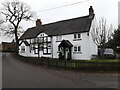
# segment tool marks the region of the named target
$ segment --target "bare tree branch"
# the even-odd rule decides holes
[[[4,15],[6,18],[6,23],[7,21],[12,25],[12,29],[10,25],[10,29],[6,29],[2,29],[2,32],[4,30],[4,34],[12,36],[15,36],[15,38],[17,46],[16,48],[18,49],[18,34],[19,36],[21,32],[20,27],[21,26],[19,26],[21,21],[24,20],[28,21],[29,20],[30,20],[34,17],[35,13],[31,11],[30,12],[30,7],[24,3],[22,2],[13,0],[12,2],[8,2],[10,1],[2,3],[3,7],[2,12],[1,10],[3,16]]]
[[[102,50],[103,51],[104,51],[105,47],[105,45],[111,37],[112,35],[112,31],[113,29],[111,24],[111,26],[107,26],[106,21],[106,19],[102,18],[100,19],[98,24],[95,24],[97,25],[93,27],[91,33],[92,38],[95,44],[101,48]],[[103,54],[103,52],[101,53]]]

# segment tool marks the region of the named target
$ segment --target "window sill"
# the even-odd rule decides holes
[[[78,41],[83,39],[75,39],[72,41]]]
[[[82,54],[82,52],[73,52],[73,54]]]
[[[45,55],[51,55],[51,53],[42,53]]]
[[[62,42],[60,41],[55,41],[58,42]]]
[[[26,53],[24,52],[19,52],[22,53]]]

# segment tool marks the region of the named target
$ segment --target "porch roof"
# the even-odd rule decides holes
[[[59,45],[58,47],[72,47],[73,46],[71,42],[68,40],[63,40]]]

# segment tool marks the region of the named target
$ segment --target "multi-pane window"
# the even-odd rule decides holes
[[[78,38],[77,37],[77,34],[74,34],[74,39]]]
[[[81,52],[81,46],[74,46],[74,52]]]
[[[81,33],[75,33],[74,35],[74,39],[81,39]]]
[[[45,54],[51,54],[51,43],[44,43],[43,52]]]
[[[25,53],[25,46],[21,46],[21,53]]]
[[[36,55],[37,53],[38,55],[38,51],[43,51],[43,54],[51,54],[51,37],[48,37],[42,34],[41,33],[40,37],[32,39],[31,38],[30,52],[30,54],[33,49]],[[37,43],[32,43],[35,42]]]
[[[43,51],[43,44],[39,44],[39,50],[42,51]]]
[[[81,38],[81,34],[79,32],[78,35],[78,39]]]
[[[77,47],[75,45],[74,49],[75,53],[77,51]]]

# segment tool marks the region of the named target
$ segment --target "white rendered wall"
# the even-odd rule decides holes
[[[97,48],[96,50],[96,46],[93,42],[91,38],[91,35],[88,35],[88,32],[84,33],[81,33],[81,40],[75,41],[74,40],[74,34],[64,35],[62,35],[62,40],[65,39],[63,40],[68,40],[73,44],[72,51],[72,59],[77,60],[90,60],[91,58],[92,54],[96,54]],[[58,58],[58,45],[62,42],[56,42],[56,36],[54,36],[52,37],[53,43],[53,58]],[[74,46],[81,46],[81,53],[78,52],[74,52]]]
[[[74,34],[62,35],[61,34],[62,39],[61,41],[64,39],[64,40],[68,40],[73,44],[72,51],[72,59],[75,60],[90,60],[92,57],[92,55],[97,55],[97,45],[93,42],[91,34],[87,32],[83,33],[81,33],[81,40],[74,41]],[[59,54],[58,51],[58,46],[61,42],[56,42],[56,36],[52,36],[51,44],[52,42],[51,49],[52,47],[51,51],[51,55],[43,54],[43,51],[40,51],[39,53],[40,57],[46,57],[59,58],[58,55]],[[23,46],[27,47],[24,49],[26,50],[25,53],[23,53],[19,52],[20,55],[28,57],[38,57],[38,54],[35,54],[33,49],[30,53],[30,48],[29,46],[25,46],[25,45],[23,42],[19,48],[22,46]],[[81,46],[81,52],[74,52],[74,46]],[[37,36],[39,37],[44,36],[48,36],[48,35],[44,33],[41,33]],[[92,30],[94,19],[91,25],[90,31]],[[30,41],[31,40],[27,39],[27,42],[30,43]]]

